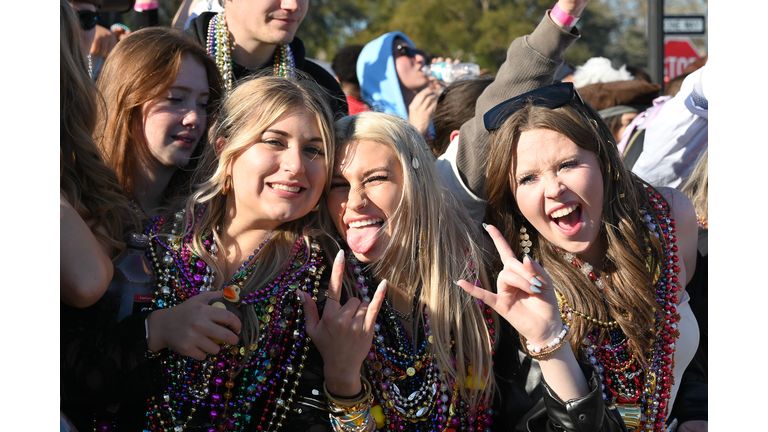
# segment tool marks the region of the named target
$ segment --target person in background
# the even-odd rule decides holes
[[[606,122],[614,135],[614,142],[618,143],[622,138],[624,131],[636,116],[647,109],[659,95],[661,89],[660,85],[641,80],[625,80],[591,84],[577,89],[584,100],[592,105]]]
[[[695,209],[699,228],[697,246],[698,254],[696,271],[692,280],[686,289],[691,294],[691,306],[697,318],[701,335],[700,345],[696,357],[703,369],[704,373],[708,375],[708,232],[708,149],[700,157],[691,173],[681,187],[680,190],[691,199]]]
[[[362,96],[359,81],[357,77],[356,64],[363,47],[362,45],[349,45],[340,49],[334,57],[331,66],[341,86],[342,90],[345,94],[349,109],[349,114],[353,115],[361,112],[370,110],[370,106],[361,100]]]
[[[438,99],[432,120],[435,134],[428,142],[436,158],[440,157],[446,150],[451,142],[458,136],[461,125],[473,117],[475,113],[475,106],[477,99],[493,80],[493,76],[489,74],[484,74],[474,79],[454,82],[443,90]]]
[[[642,125],[645,129],[642,150],[631,168],[633,172],[653,185],[659,186],[678,187],[689,174],[702,153],[708,149],[708,102],[707,95],[708,69],[706,65],[689,74],[684,80],[680,90],[674,97],[661,104],[654,106]]]
[[[133,200],[135,208],[146,218],[156,217],[174,197],[186,197],[190,192],[189,181],[206,147],[206,127],[217,106],[217,102],[224,93],[221,78],[214,62],[201,47],[175,30],[161,27],[151,27],[134,32],[121,41],[107,60],[97,84],[106,102],[99,113],[99,125],[94,136],[107,162],[116,173],[123,189]]]
[[[97,302],[105,292],[112,277],[113,269],[111,260],[125,249],[124,236],[127,229],[139,223],[113,172],[104,162],[92,138],[96,125],[97,102],[99,97],[95,86],[89,78],[84,59],[84,49],[80,23],[72,8],[66,0],[60,0],[60,253],[60,289],[62,309],[88,307]]]
[[[220,4],[225,10],[218,12],[204,12],[190,22],[186,34],[205,48],[210,56],[216,61],[228,92],[236,86],[237,81],[243,77],[260,73],[265,69],[275,76],[292,77],[303,72],[309,75],[333,96],[332,107],[335,116],[348,115],[348,110],[344,94],[335,78],[321,66],[307,59],[303,41],[295,36],[296,31],[307,13],[309,0],[289,0],[277,2],[269,0],[222,0]]]
[[[377,38],[365,45],[357,61],[357,76],[360,83],[362,99],[377,111],[395,115],[408,121],[424,135],[429,137],[432,115],[436,107],[440,87],[436,80],[423,71],[426,61],[425,55],[401,32],[393,31]]]

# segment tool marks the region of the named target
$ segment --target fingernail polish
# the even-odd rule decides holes
[[[305,301],[302,291],[297,290],[297,294],[301,303],[304,303]]]
[[[461,285],[457,282],[459,281],[453,280],[453,283],[458,286],[459,286]]]
[[[385,279],[381,281],[377,288],[377,292],[385,289],[387,285],[387,280]]]
[[[530,289],[535,293],[541,293],[542,291],[534,285],[531,285]]]
[[[488,224],[484,223],[482,223],[483,228],[487,230]]]
[[[344,251],[342,248],[337,254],[337,255],[335,258],[335,263],[338,264],[342,263],[344,260]]]
[[[536,277],[532,277],[531,279],[531,283],[535,286],[540,288],[541,286],[542,288],[542,282],[539,281]]]
[[[524,262],[527,258],[528,261],[533,261],[531,257],[527,254],[524,254]]]

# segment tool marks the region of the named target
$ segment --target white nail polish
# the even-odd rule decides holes
[[[377,292],[382,291],[386,288],[387,284],[387,280],[385,279],[381,281],[377,288]]]
[[[335,263],[338,264],[342,263],[344,260],[344,251],[343,249],[338,251],[336,258],[335,256]]]

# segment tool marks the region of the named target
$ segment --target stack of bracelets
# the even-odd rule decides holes
[[[329,392],[325,384],[323,385],[325,394],[328,400],[330,412],[330,421],[334,431],[339,432],[370,432],[376,430],[376,421],[371,413],[371,408],[373,401],[372,387],[370,383],[366,378],[361,376],[361,379],[363,388],[359,394],[352,397],[354,400],[338,400],[342,398]]]

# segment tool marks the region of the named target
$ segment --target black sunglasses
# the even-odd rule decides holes
[[[77,12],[79,20],[83,30],[90,30],[94,28],[102,15],[101,13],[90,11],[85,10]]]
[[[397,51],[401,54],[406,56],[410,58],[416,58],[414,57],[418,54],[424,55],[423,54],[422,52],[411,47],[406,45],[397,45],[396,50]]]
[[[585,106],[585,103],[572,83],[568,82],[559,83],[541,87],[502,102],[491,109],[484,116],[484,124],[487,131],[493,131],[501,127],[504,122],[513,114],[523,107],[529,101],[535,106],[553,109],[564,105],[577,98],[581,104]]]

